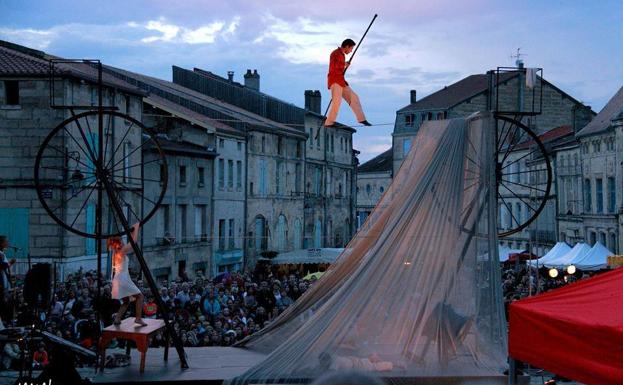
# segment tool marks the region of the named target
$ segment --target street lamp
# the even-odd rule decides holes
[[[569,275],[573,275],[576,271],[576,267],[573,265],[569,265],[567,268],[567,272]]]
[[[549,271],[549,276],[552,278],[556,278],[558,275],[558,270],[555,268],[551,268]]]

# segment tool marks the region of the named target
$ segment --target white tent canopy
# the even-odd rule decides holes
[[[573,263],[572,261],[580,259],[591,250],[591,247],[585,243],[577,243],[569,252],[557,258],[546,261],[543,265],[548,267],[559,268],[563,268]]]
[[[581,257],[573,260],[572,262],[578,269],[585,270],[599,270],[607,267],[607,258],[614,254],[601,243],[597,242],[588,252]]]
[[[532,266],[537,266],[537,262],[538,260],[538,266],[542,266],[547,263],[554,260],[558,259],[571,251],[573,249],[565,242],[557,242],[555,246],[547,253],[542,257],[537,260],[533,260],[527,262]]]

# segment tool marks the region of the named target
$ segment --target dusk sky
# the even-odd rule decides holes
[[[328,101],[326,78],[329,54],[346,36],[358,41],[375,12],[379,16],[358,52],[346,78],[359,95],[370,122],[387,125],[358,129],[354,142],[363,162],[390,147],[395,111],[409,103],[409,89],[415,89],[421,98],[468,75],[515,64],[511,56],[520,46],[527,67],[543,67],[545,77],[573,97],[599,110],[623,84],[623,1],[492,1],[478,0],[370,1],[351,2],[282,0],[262,1],[223,0],[215,1],[184,0],[116,1],[26,1],[0,0],[0,38],[68,58],[98,58],[107,64],[169,80],[172,64],[187,68],[200,67],[225,77],[228,70],[235,70],[235,80],[241,82],[247,67],[261,73],[261,91],[302,106],[304,89],[321,89],[323,96],[323,113]],[[349,124],[356,124],[351,112],[344,103],[338,121]]]

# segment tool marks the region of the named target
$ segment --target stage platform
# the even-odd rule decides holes
[[[232,378],[243,373],[248,369],[264,359],[265,355],[244,349],[227,347],[212,347],[190,348],[184,348],[187,355],[189,369],[181,369],[178,355],[174,348],[170,348],[168,362],[163,361],[163,348],[150,348],[147,353],[144,373],[139,373],[140,353],[133,349],[131,353],[131,365],[121,368],[104,369],[104,373],[99,373],[91,379],[93,383],[104,384],[134,384],[147,385],[154,384],[163,385],[174,384],[221,385],[224,379]],[[119,353],[126,353],[123,349],[114,350],[109,349],[106,354]]]
[[[146,358],[145,373],[139,373],[139,367],[140,355],[136,350],[132,350],[132,362],[130,366],[122,368],[105,369],[103,373],[99,373],[90,379],[96,384],[170,385],[174,384],[221,385],[224,380],[232,378],[241,374],[264,359],[265,355],[244,349],[225,347],[203,347],[201,348],[185,348],[188,357],[189,369],[182,370],[175,350],[171,348],[168,362],[163,362],[163,348],[150,348]],[[501,375],[497,376],[464,378],[454,377],[416,377],[406,374],[391,376],[405,385],[508,385],[508,377]],[[529,378],[521,378],[517,384],[529,384]],[[123,353],[125,350],[115,350],[109,349],[108,353]]]

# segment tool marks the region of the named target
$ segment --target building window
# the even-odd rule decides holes
[[[170,223],[169,225],[170,217],[170,206],[167,204],[162,204],[160,210],[162,214],[161,220],[162,230],[162,234],[164,238],[169,240],[173,237],[172,236],[170,232]]]
[[[276,163],[275,174],[276,194],[278,194],[278,195],[282,193],[281,182],[281,171],[282,165],[281,161]]]
[[[293,190],[297,193],[301,191],[301,187],[300,186],[302,178],[302,167],[300,163],[295,164],[295,185]]]
[[[423,122],[426,120],[427,114],[425,113],[421,113],[420,119],[422,123]]]
[[[592,247],[596,242],[596,232],[592,231],[590,233],[589,242]]]
[[[227,178],[228,182],[227,183],[228,189],[233,189],[233,180],[234,168],[234,164],[233,160],[228,160],[228,173]]]
[[[239,192],[241,190],[242,184],[242,161],[238,161],[240,160],[236,161],[236,188]]]
[[[448,115],[448,111],[444,111],[443,114],[443,118],[444,120],[447,119]]]
[[[603,245],[605,246],[606,244],[606,233],[602,232],[600,232],[599,235],[599,242]]]
[[[242,150],[242,142],[237,142],[237,149],[240,153]]]
[[[317,148],[320,148],[320,132],[318,132],[315,136],[316,144]],[[320,130],[320,129],[321,128],[317,129]]]
[[[224,139],[219,139],[219,148],[223,149],[225,145],[225,143]]]
[[[278,155],[283,155],[283,138],[279,136],[278,139]]]
[[[182,243],[188,242],[187,241],[187,236],[188,238],[187,229],[187,205],[183,204],[185,205],[179,205],[180,217],[180,238]]]
[[[443,114],[442,112],[438,112],[437,115],[437,120],[442,120],[443,118]]]
[[[20,105],[19,96],[19,82],[15,80],[4,80],[5,102],[6,105]]]
[[[205,183],[205,176],[204,167],[198,167],[198,187],[204,187]]]
[[[610,239],[608,247],[613,253],[617,254],[618,250],[616,237],[616,233],[610,233],[609,237]]]
[[[218,186],[220,190],[224,189],[224,180],[225,166],[224,159],[219,159],[218,164]]]
[[[591,180],[589,179],[585,179],[584,182],[584,212],[588,212],[587,213],[592,211],[592,201]]]
[[[410,149],[411,145],[411,140],[410,138],[406,138],[404,139],[403,140],[403,156],[406,156],[408,153]]]
[[[313,129],[311,126],[309,129],[309,140],[310,148],[313,148]]]
[[[382,186],[380,186],[379,190],[381,194],[384,193],[384,187]]]
[[[297,141],[296,153],[296,157],[298,158],[302,158],[303,146],[303,142],[299,141]]]
[[[207,230],[206,232],[207,224],[207,209],[206,205],[195,205],[194,209],[195,209],[194,217],[195,227],[194,225],[195,233],[195,241],[207,241]]]
[[[334,134],[331,134],[331,152],[335,152],[335,148],[334,144],[335,142],[334,138]],[[342,142],[342,138],[340,138],[341,143]]]
[[[412,114],[406,114],[405,117],[405,125],[408,126],[412,126],[414,122],[414,115]]]
[[[608,200],[608,211],[609,213],[613,213],[615,212],[616,204],[616,197],[615,182],[615,178],[613,177],[609,177],[607,178]]]
[[[315,168],[314,189],[314,193],[317,197],[321,195],[322,187],[322,170],[319,166]]]
[[[180,186],[185,186],[186,184],[186,166],[180,166],[179,169],[179,182]]]
[[[159,180],[161,185],[164,184],[166,175],[166,168],[164,164],[160,164],[159,171]]]
[[[428,112],[427,116],[427,120],[433,120],[433,114],[432,112]]]
[[[123,144],[123,179],[124,183],[128,183],[129,182],[130,174],[130,168],[129,170],[130,164],[130,159],[128,154],[130,153],[130,144],[131,143],[127,142]]]
[[[130,115],[131,105],[131,100],[129,95],[125,95],[125,106],[126,114]]]
[[[234,219],[229,219],[228,234],[228,243],[229,249],[234,249],[235,245],[235,237],[234,233],[235,229],[235,223]]]
[[[222,250],[221,251],[225,249],[225,225],[226,223],[224,219],[220,219],[219,221],[218,228],[218,250]]]
[[[599,213],[603,213],[603,182],[602,178],[596,178],[596,212]]]
[[[259,176],[258,174],[259,180],[259,186],[258,191],[261,196],[265,196],[267,193],[267,179],[266,160],[264,159],[260,159],[259,162]]]
[[[368,195],[371,194],[371,186],[372,185],[368,184],[366,186],[366,192]]]
[[[90,90],[91,92],[91,96],[90,94],[91,99],[90,104],[91,102],[91,106],[93,106],[98,105],[97,94],[97,90],[95,86],[91,86]]]
[[[261,153],[265,153],[265,149],[266,141],[264,136],[262,136],[261,143]]]

